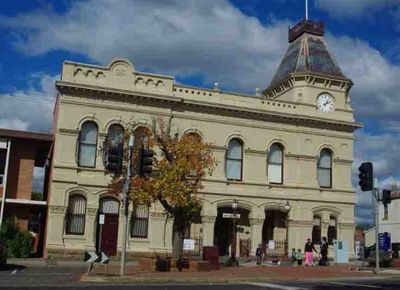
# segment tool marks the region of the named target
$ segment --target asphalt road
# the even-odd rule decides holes
[[[80,277],[87,269],[86,265],[81,265],[72,267],[37,267],[21,268],[11,267],[6,270],[0,271],[0,290],[7,289],[15,290],[24,289],[38,289],[48,290],[52,289],[61,290],[70,290],[74,289],[85,290],[104,290],[108,289],[123,290],[196,290],[252,290],[273,289],[292,290],[311,289],[316,290],[345,289],[375,289],[400,290],[400,277],[387,277],[369,278],[317,281],[298,281],[261,283],[251,283],[253,282],[241,283],[209,284],[170,284],[166,285],[158,284],[117,284],[85,283],[79,282]]]

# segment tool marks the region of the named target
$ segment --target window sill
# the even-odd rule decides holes
[[[144,238],[134,237],[130,237],[129,240],[131,242],[147,243],[150,243],[150,241],[148,237]]]
[[[82,234],[64,234],[63,237],[63,239],[78,240],[86,240],[86,236],[84,234],[80,235]]]

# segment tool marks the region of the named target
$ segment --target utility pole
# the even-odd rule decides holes
[[[308,0],[305,0],[305,19],[308,20]]]
[[[129,139],[128,146],[128,157],[127,174],[123,190],[124,213],[125,221],[123,235],[123,240],[121,256],[120,275],[123,276],[125,272],[126,249],[127,245],[127,240],[129,229],[129,195],[130,181],[132,176],[131,169],[132,154],[134,145],[134,136],[135,135],[131,134]]]

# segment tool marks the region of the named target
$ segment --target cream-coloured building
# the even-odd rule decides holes
[[[115,60],[106,67],[65,61],[63,66],[61,80],[55,83],[59,92],[55,112],[55,139],[46,249],[49,254],[70,254],[95,249],[101,239],[102,249],[113,255],[121,249],[123,214],[118,198],[106,195],[109,176],[105,175],[103,155],[100,150],[106,139],[117,138],[131,121],[139,128],[147,127],[154,117],[172,118],[173,131],[180,134],[192,132],[199,134],[205,141],[213,144],[214,154],[220,162],[212,176],[205,178],[202,193],[203,206],[201,215],[191,227],[190,236],[203,246],[219,245],[221,256],[228,253],[231,241],[231,221],[222,217],[223,213],[230,212],[233,199],[238,199],[240,215],[237,252],[244,256],[247,250],[254,254],[257,244],[275,240],[276,251],[282,250],[284,241],[288,238],[288,248],[303,248],[306,239],[312,237],[317,243],[321,236],[346,240],[352,245],[354,237],[354,190],[351,183],[354,131],[361,126],[354,121],[349,94],[352,83],[342,72],[327,48],[323,37],[324,27],[322,23],[302,21],[289,31],[289,47],[275,76],[266,89],[249,95],[221,91],[217,86],[212,89],[185,86],[174,82],[174,77],[138,72],[128,60]],[[171,219],[158,203],[148,208],[130,209],[130,236],[128,242],[128,251],[151,254],[171,252]],[[106,214],[106,221],[99,238],[98,215],[100,210]],[[288,213],[285,208],[288,203],[291,207]]]

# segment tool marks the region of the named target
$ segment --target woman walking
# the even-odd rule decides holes
[[[314,245],[308,237],[306,244],[305,245],[304,254],[305,252],[305,266],[313,266],[313,252],[314,250],[317,254],[318,253],[314,246]]]

